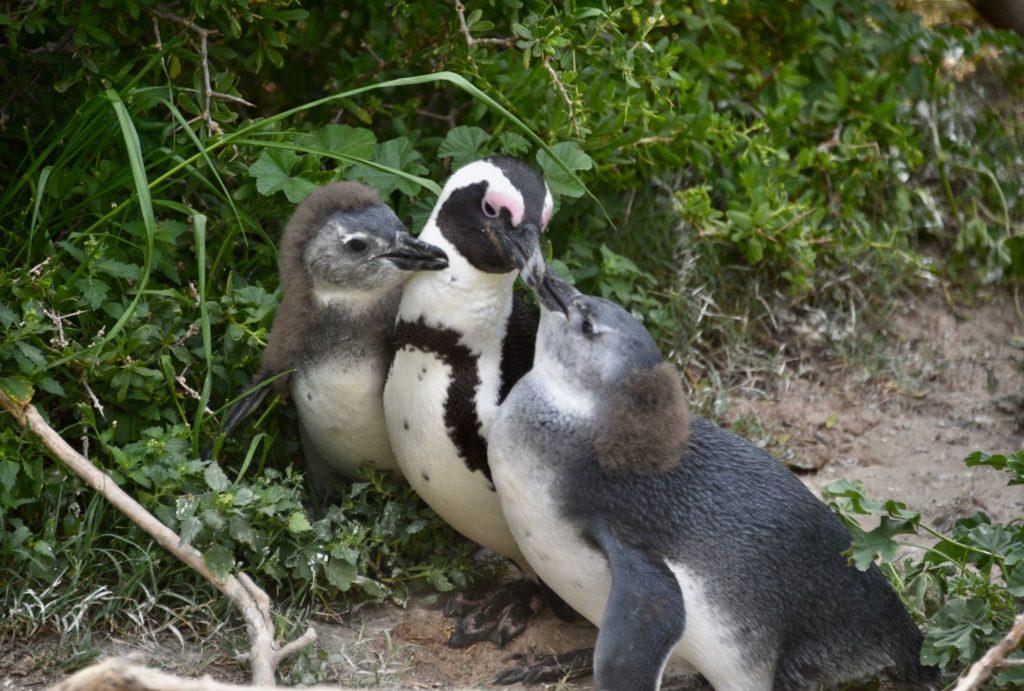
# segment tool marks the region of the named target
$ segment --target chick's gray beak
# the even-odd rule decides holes
[[[535,292],[543,281],[546,265],[540,247],[540,228],[533,222],[523,222],[514,232],[502,234],[502,238],[507,250],[512,257],[525,283]]]
[[[444,250],[422,241],[403,231],[396,234],[395,238],[390,247],[380,256],[389,260],[398,268],[406,271],[425,270],[440,270],[448,267],[448,259]]]
[[[542,281],[537,288],[533,289],[543,309],[547,311],[557,311],[567,316],[569,315],[569,308],[575,298],[582,294],[576,288],[563,279],[548,266]]]

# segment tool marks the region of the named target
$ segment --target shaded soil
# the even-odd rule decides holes
[[[976,449],[1002,454],[1022,448],[1024,333],[1009,295],[1000,294],[971,306],[951,306],[940,291],[933,291],[907,301],[888,319],[886,341],[865,336],[846,358],[807,357],[778,379],[772,392],[732,401],[724,418],[739,432],[764,445],[799,471],[804,482],[816,490],[841,477],[861,480],[872,497],[900,499],[938,529],[948,529],[957,518],[982,510],[1001,522],[1024,514],[1024,495],[1020,487],[1007,487],[1005,476],[988,468],[965,468],[962,458]],[[592,644],[597,631],[587,623],[564,623],[545,613],[503,651],[484,643],[465,650],[450,650],[444,643],[446,626],[438,607],[414,602],[404,609],[389,605],[361,607],[343,624],[319,624],[318,652],[306,656],[290,673],[293,683],[306,679],[348,685],[424,688],[487,686],[495,674],[511,663],[503,659],[509,654],[562,652]],[[143,662],[185,675],[201,669],[221,680],[245,682],[244,668],[216,654],[213,640],[198,650],[190,642],[186,649],[172,640],[106,641],[101,647],[112,654],[132,653]],[[0,690],[39,688],[63,676],[45,662],[58,652],[55,642],[44,640],[0,642]],[[790,336],[796,340],[826,326],[796,322]],[[691,678],[674,676],[666,688],[707,688]],[[589,687],[589,678],[561,688]]]

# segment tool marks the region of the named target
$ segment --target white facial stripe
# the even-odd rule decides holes
[[[553,197],[545,182],[546,192],[543,212],[542,215],[542,220],[541,229],[545,230],[553,214]]]
[[[331,220],[327,227],[335,232],[341,236],[344,237],[351,232],[345,225],[336,220]]]

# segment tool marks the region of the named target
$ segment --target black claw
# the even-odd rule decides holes
[[[526,579],[521,579],[503,585],[484,597],[475,599],[458,594],[447,601],[444,610],[445,617],[458,617],[448,641],[450,647],[461,648],[483,640],[491,641],[500,649],[524,630],[527,620],[542,606],[539,583]]]
[[[537,655],[533,653],[519,653],[507,656],[504,661],[514,661],[515,664],[497,674],[494,680],[495,684],[505,685],[518,683],[557,682],[592,674],[594,648],[587,648],[554,655]]]

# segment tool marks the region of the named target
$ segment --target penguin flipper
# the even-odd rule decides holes
[[[227,415],[220,433],[225,438],[231,435],[236,428],[257,408],[261,405],[271,388],[267,381],[277,376],[277,371],[270,370],[260,374],[255,378],[246,391],[234,404]],[[208,461],[211,457],[214,444],[214,440],[210,440],[201,451],[201,458]]]
[[[612,578],[611,591],[599,629],[594,662],[595,689],[657,689],[666,663],[672,650],[683,635],[685,621],[684,602],[678,580],[663,560],[621,540],[603,520],[593,520],[590,527],[590,536],[609,560]]]

